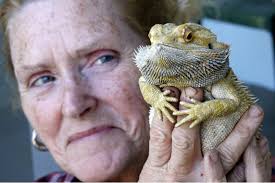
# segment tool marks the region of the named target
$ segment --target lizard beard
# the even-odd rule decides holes
[[[167,45],[157,44],[155,45],[143,47],[136,52],[135,58],[137,65],[147,82],[151,84],[158,85],[168,84],[172,87],[175,82],[175,87],[179,87],[178,84],[179,83],[183,84],[180,87],[192,86],[195,87],[203,87],[211,84],[225,77],[227,73],[230,68],[228,59],[229,51],[228,49],[220,49],[212,50],[200,47],[196,49],[181,49],[169,46]]]

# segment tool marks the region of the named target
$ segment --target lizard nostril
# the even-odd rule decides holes
[[[208,47],[209,49],[213,49],[213,45],[210,43],[209,42]]]

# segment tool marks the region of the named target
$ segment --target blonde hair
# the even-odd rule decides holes
[[[128,22],[141,30],[146,35],[150,28],[155,24],[159,23],[163,24],[164,23],[173,22],[178,24],[180,23],[189,21],[196,22],[200,19],[201,15],[201,0],[128,0],[123,10],[123,13],[129,21]],[[0,14],[1,26],[3,34],[3,39],[2,44],[3,44],[5,60],[4,64],[6,69],[9,76],[9,80],[15,81],[15,76],[10,53],[10,49],[8,37],[8,27],[9,21],[15,12],[16,13],[27,2],[31,2],[33,0],[3,0],[0,6]],[[16,88],[16,82],[8,82],[11,84],[13,83]]]

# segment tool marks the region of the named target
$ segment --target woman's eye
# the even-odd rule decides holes
[[[111,61],[115,58],[114,57],[113,55],[104,55],[102,56],[97,59],[96,58],[95,64],[99,65],[97,64],[103,64]]]
[[[86,56],[87,60],[87,61],[85,66],[81,72],[85,73],[86,72],[93,73],[97,73],[108,72],[115,68],[119,61],[120,56],[119,56],[118,52],[112,50],[106,49],[108,50],[101,49],[103,50],[98,50],[93,52]]]
[[[52,82],[56,80],[56,78],[52,76],[50,76],[44,75],[46,76],[42,76],[35,80],[31,85],[33,87],[37,87],[42,86],[49,83],[50,82]]]

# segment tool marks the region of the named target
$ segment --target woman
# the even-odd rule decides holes
[[[6,0],[2,15],[6,22],[7,39],[9,44],[10,63],[18,85],[21,104],[23,110],[29,121],[59,165],[64,171],[82,181],[202,181],[225,180],[226,176],[230,180],[252,180],[256,181],[269,180],[269,151],[266,138],[262,138],[259,143],[253,140],[253,135],[261,123],[263,117],[263,113],[259,106],[254,106],[245,114],[229,137],[214,151],[209,153],[202,157],[200,147],[198,128],[190,129],[183,125],[175,130],[170,122],[166,119],[161,120],[155,117],[150,131],[150,141],[149,137],[148,107],[141,96],[137,82],[140,75],[132,61],[133,51],[138,45],[148,44],[147,38],[141,28],[149,26],[147,19],[138,18],[143,8],[150,12],[150,6],[143,7],[146,1],[98,0],[58,0],[22,1]],[[174,89],[173,95],[185,101],[189,96],[202,101],[202,92],[198,89],[188,88],[180,92]],[[244,151],[244,157],[241,163],[237,163]],[[165,15],[166,11],[158,13]]]

